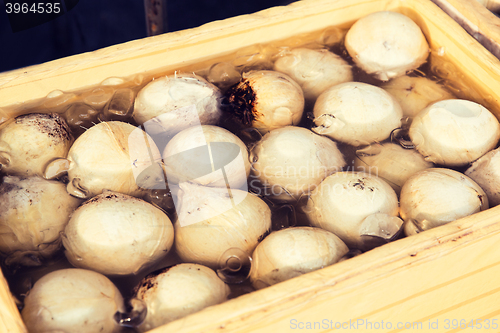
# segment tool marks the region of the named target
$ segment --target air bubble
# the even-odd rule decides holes
[[[223,62],[212,65],[207,76],[207,80],[215,85],[222,90],[225,90],[231,86],[237,83],[241,80],[241,74],[237,70],[234,65],[226,62]]]
[[[65,93],[60,90],[55,90],[51,92],[47,95],[47,98],[56,98],[63,95]]]
[[[137,186],[144,189],[159,190],[167,189],[165,173],[164,172],[163,165],[159,163],[154,163],[149,166],[141,171],[138,175],[135,175],[135,181]],[[132,165],[135,168],[137,168],[134,161]]]
[[[147,315],[147,307],[144,301],[137,298],[131,298],[127,305],[126,312],[124,313],[117,311],[114,316],[114,320],[115,320],[117,324],[123,327],[128,327],[133,328],[137,327],[143,323]]]
[[[40,109],[44,108],[50,110],[50,112],[59,113],[63,113],[67,109],[68,105],[72,103],[77,101],[77,96],[72,93],[65,93],[59,90],[57,90],[48,94],[46,100],[43,105]]]
[[[241,133],[242,140],[248,145],[249,144],[254,143],[261,140],[263,136],[256,128],[250,127],[248,128],[242,129],[240,133]]]
[[[139,86],[140,85],[144,82],[145,78],[145,76],[140,74],[134,77],[132,81],[135,86]]]
[[[134,109],[135,93],[130,89],[117,89],[113,95],[110,101],[107,103],[102,112],[99,116],[100,120],[105,121],[121,121],[126,122],[130,120]]]
[[[77,136],[81,134],[88,129],[94,125],[98,122],[97,117],[99,112],[91,106],[83,103],[75,103],[70,105],[63,115],[74,134]]]
[[[327,29],[323,32],[321,37],[320,38],[321,42],[326,46],[332,46],[340,43],[344,37],[346,33],[346,31],[342,29],[336,27],[332,27],[334,28]]]
[[[101,110],[109,101],[111,98],[113,94],[113,89],[109,87],[102,87],[94,89],[89,95],[88,95],[83,98],[83,102],[91,106],[97,110]]]
[[[287,204],[277,204],[269,201],[268,198],[264,198],[264,199],[270,208],[272,213],[272,230],[277,231],[288,228],[293,227],[297,225],[295,209],[293,205]]]
[[[122,78],[112,77],[105,80],[101,83],[101,85],[106,86],[115,86],[120,85],[125,83],[125,80]]]
[[[225,282],[229,284],[237,284],[242,283],[248,279],[250,274],[251,266],[252,259],[250,255],[244,251],[238,248],[230,248],[222,254],[219,260],[219,269],[217,269],[217,275]]]
[[[313,209],[313,207],[315,207],[314,203],[312,199],[308,193],[303,193],[299,198],[296,203],[295,206],[296,213],[304,214],[311,213]]]
[[[291,50],[290,47],[284,46],[285,47],[280,47],[279,46],[278,51],[274,56],[273,54],[273,59],[278,59],[278,58],[286,56],[291,54]]]
[[[149,202],[155,206],[168,213],[173,213],[175,210],[174,200],[173,199],[172,194],[169,189],[152,189],[147,192],[145,196],[145,200]]]
[[[244,73],[253,70],[270,70],[273,68],[273,64],[270,60],[268,55],[264,54],[261,49],[259,52],[247,55],[244,55],[237,58],[233,61],[234,66]]]

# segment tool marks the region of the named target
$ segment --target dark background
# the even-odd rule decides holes
[[[0,3],[0,72],[45,62],[75,54],[91,51],[116,44],[147,37],[144,4],[144,0],[80,0],[74,8],[52,21],[18,32],[13,32],[9,22],[4,1]],[[199,26],[208,22],[234,16],[252,13],[266,8],[290,4],[294,0],[256,0],[248,1],[226,0],[167,0],[167,17],[168,31],[175,31]]]

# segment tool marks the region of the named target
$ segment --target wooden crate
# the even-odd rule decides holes
[[[497,300],[500,294],[500,255],[497,249],[500,243],[500,206],[437,228],[378,248],[359,256],[323,269],[209,308],[151,331],[156,333],[219,332],[294,332],[302,328],[308,331],[355,330],[362,332],[438,332],[461,331],[460,324],[465,331],[477,332],[480,319],[484,328],[479,331],[499,332],[500,304]],[[106,78],[119,77],[126,79],[122,85],[141,85],[153,76],[178,70],[199,70],[212,63],[229,59],[242,49],[252,50],[253,45],[279,44],[293,36],[301,36],[293,42],[297,45],[316,39],[329,27],[347,27],[366,14],[383,10],[398,11],[412,18],[423,30],[431,46],[430,64],[460,91],[460,97],[472,99],[484,105],[500,119],[500,62],[430,0],[306,0],[284,7],[278,7],[253,14],[210,23],[198,28],[135,41],[22,69],[0,74],[0,117],[10,117],[27,112],[37,104],[40,110],[78,100],[80,93],[99,86]],[[0,332],[26,332],[4,279],[0,275]],[[491,329],[484,329],[487,319]],[[464,326],[474,324],[475,328]]]
[[[467,31],[485,47],[498,58],[500,58],[500,19],[482,4],[476,0],[431,0],[435,3],[462,26]],[[498,5],[495,0],[491,2],[495,5],[494,9],[498,10]],[[488,1],[480,1],[485,3]]]

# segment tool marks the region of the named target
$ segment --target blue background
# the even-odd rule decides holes
[[[3,2],[0,2],[0,72],[45,62],[67,56],[90,51],[116,44],[147,37],[144,6],[144,0],[122,0],[114,1],[80,0],[74,8],[63,15],[54,20],[32,28],[14,33],[10,26]],[[168,31],[175,31],[195,27],[211,21],[239,15],[252,13],[270,7],[289,4],[294,0],[254,0],[250,1],[220,0],[167,0],[167,17]]]

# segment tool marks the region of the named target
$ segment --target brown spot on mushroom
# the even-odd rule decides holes
[[[364,179],[359,179],[351,185],[354,187],[356,187],[362,189],[360,190],[364,190],[365,186],[365,184],[363,180]]]
[[[480,203],[481,208],[484,204],[483,200],[483,196],[480,194],[476,195],[478,196]]]
[[[6,193],[8,193],[14,190],[18,190],[22,188],[13,183],[3,182],[0,186],[0,196],[1,196]],[[20,178],[19,180],[21,180]]]
[[[36,128],[39,132],[47,134],[53,141],[56,144],[67,141],[72,141],[73,139],[70,129],[68,125],[64,119],[57,113],[45,114],[34,113],[34,114],[23,115],[16,118],[16,124],[24,124],[28,126],[32,126]]]
[[[240,121],[245,125],[251,125],[256,117],[255,104],[256,106],[256,95],[250,84],[249,80],[242,80],[241,82],[229,88],[225,96],[225,104],[224,108],[227,112],[231,113]]]
[[[260,236],[259,235],[258,241],[259,243],[266,237],[270,234],[271,230],[272,229],[269,229],[265,232]]]
[[[131,199],[135,199],[135,198],[124,194],[118,193],[111,193],[107,192],[96,196],[84,202],[80,207],[90,204],[97,204],[101,202],[108,201],[125,201],[130,202]]]

